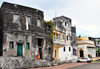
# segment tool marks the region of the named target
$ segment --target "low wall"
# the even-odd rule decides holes
[[[100,60],[100,57],[93,57],[92,60]]]
[[[0,57],[0,69],[24,69],[31,68],[44,67],[53,66],[66,63],[70,63],[71,61],[57,62],[53,63],[55,62],[51,62],[44,60],[35,60],[27,58],[17,57]]]
[[[50,66],[50,63],[48,61],[44,60],[35,60],[35,61],[31,59],[27,58],[17,57],[0,57],[0,68],[5,69],[17,69],[30,68],[39,67],[46,66]]]

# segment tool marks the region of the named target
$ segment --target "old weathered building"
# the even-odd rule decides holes
[[[75,46],[76,42],[75,44],[76,40],[74,40],[72,41],[73,38],[74,38],[75,39],[76,35],[76,30],[74,27],[72,30],[72,24],[71,19],[65,16],[59,16],[61,17],[57,17],[53,19],[54,29],[54,40],[53,53],[53,57],[56,58],[56,59],[61,61],[70,60],[74,59],[76,55],[73,55],[73,51],[76,51],[76,45]],[[72,39],[72,35],[73,37]],[[73,50],[74,48],[75,50]]]
[[[11,3],[4,2],[1,7],[0,10],[0,55],[3,56],[22,56],[24,57],[36,59],[37,57],[41,57],[39,58],[42,59],[50,60],[52,56],[52,45],[48,34],[46,34],[44,23],[44,15],[42,11],[40,10],[28,7],[15,4],[11,4]]]
[[[76,39],[76,27],[71,27],[71,33],[72,37],[71,38],[72,42],[71,43],[73,50],[73,56],[77,58],[76,55],[77,57],[77,52]]]

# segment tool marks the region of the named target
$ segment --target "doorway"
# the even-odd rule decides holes
[[[80,57],[84,57],[84,52],[81,48],[80,53]]]
[[[23,56],[23,45],[21,44],[17,44],[17,56]]]
[[[38,46],[39,50],[38,48],[39,52],[40,58],[41,60],[43,55],[42,54],[43,43],[44,43],[42,38],[38,38]]]
[[[56,49],[55,51],[55,58],[56,56]]]

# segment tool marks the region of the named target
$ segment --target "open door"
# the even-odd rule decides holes
[[[80,57],[84,57],[84,51],[82,50],[80,50]]]
[[[42,53],[43,43],[43,39],[42,38],[38,38],[38,46],[39,50],[38,48],[39,51],[40,59],[42,59]]]

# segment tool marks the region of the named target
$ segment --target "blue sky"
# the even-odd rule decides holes
[[[47,20],[53,20],[51,19],[55,17],[55,16],[59,16],[63,15],[68,17],[72,19],[72,23],[74,27],[75,25],[77,29],[77,35],[87,36],[96,37],[100,37],[100,18],[99,20],[100,16],[100,0],[0,0],[0,5],[1,5],[3,1],[14,3],[16,3],[22,5],[31,7],[39,9],[43,11],[44,11],[44,19]],[[56,11],[56,15],[55,14]]]

